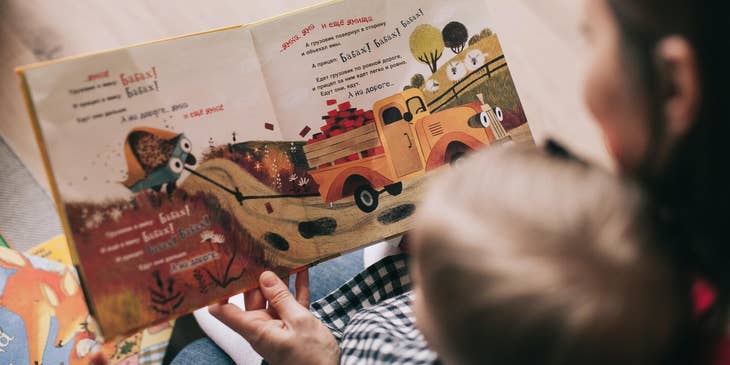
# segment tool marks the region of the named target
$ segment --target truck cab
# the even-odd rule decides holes
[[[411,175],[416,175],[425,172],[425,156],[418,139],[416,126],[418,121],[430,115],[423,94],[417,89],[409,89],[402,92],[376,102],[373,109],[375,116],[376,124],[385,153],[390,161],[392,176],[402,180],[407,178]]]
[[[480,100],[432,114],[425,101],[425,97],[420,89],[409,89],[377,102],[374,107],[376,121],[386,153],[389,157],[393,166],[393,173],[400,178],[407,178],[412,174],[428,171],[453,162],[468,152],[486,146],[499,139],[506,138],[507,134],[501,126],[502,113],[499,108],[493,109],[482,101],[480,94]]]

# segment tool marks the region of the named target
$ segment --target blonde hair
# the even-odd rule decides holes
[[[636,186],[576,161],[549,156],[536,150],[504,148],[485,152],[468,159],[435,181],[425,201],[419,208],[414,248],[415,268],[425,306],[436,338],[433,345],[447,363],[463,364],[664,364],[686,307],[685,293],[669,261],[654,249],[644,223],[642,194]]]

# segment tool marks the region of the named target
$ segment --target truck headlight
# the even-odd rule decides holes
[[[499,107],[495,107],[494,110],[496,116],[499,122],[502,122],[504,119],[504,115],[502,109]]]
[[[491,118],[487,112],[482,112],[476,115],[475,115],[469,119],[468,124],[470,127],[475,128],[486,128],[490,126],[492,121],[491,122]]]

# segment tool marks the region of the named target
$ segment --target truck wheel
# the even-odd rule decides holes
[[[356,204],[363,212],[368,213],[373,212],[377,208],[378,204],[378,200],[379,194],[372,187],[368,185],[364,185],[356,189],[354,195],[354,199]]]
[[[450,165],[454,166],[455,165],[463,158],[467,155],[463,152],[456,152],[451,156]]]
[[[397,182],[399,183],[392,184],[384,187],[385,191],[392,196],[397,196],[401,194],[403,190],[403,186],[402,182]]]

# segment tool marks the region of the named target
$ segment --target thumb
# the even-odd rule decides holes
[[[264,297],[269,303],[269,304],[278,314],[281,319],[286,319],[299,315],[303,312],[307,312],[305,308],[295,299],[289,290],[288,286],[278,277],[273,273],[269,271],[265,271],[260,277],[259,281],[260,285],[260,289]]]

